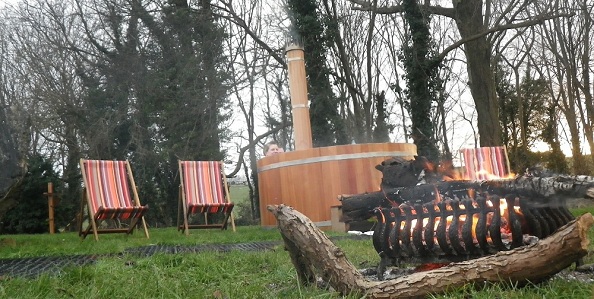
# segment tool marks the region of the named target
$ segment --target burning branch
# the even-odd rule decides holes
[[[592,215],[588,213],[562,227],[552,235],[534,244],[496,253],[492,255],[460,263],[454,263],[438,269],[424,272],[419,272],[390,280],[377,282],[367,280],[348,260],[342,250],[334,245],[323,232],[303,214],[285,205],[270,205],[267,209],[274,214],[277,220],[278,226],[302,283],[312,283],[312,275],[318,275],[337,291],[344,295],[352,293],[364,294],[370,298],[409,298],[441,293],[467,284],[492,283],[504,283],[508,282],[520,285],[530,282],[540,282],[563,270],[587,254],[589,241],[586,233],[594,222]]]

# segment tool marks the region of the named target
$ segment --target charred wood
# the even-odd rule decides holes
[[[376,192],[341,197],[343,216],[343,221],[348,223],[349,221],[367,219],[373,216],[373,208],[381,207],[397,206],[404,203],[413,205],[436,201],[436,199],[461,199],[474,194],[474,196],[482,194],[530,198],[532,202],[531,208],[543,207],[556,209],[554,223],[548,224],[557,228],[573,218],[566,208],[566,200],[572,197],[591,198],[594,193],[594,178],[586,176],[566,176],[560,175],[553,177],[544,177],[523,176],[507,180],[473,181],[451,181],[384,189]]]
[[[512,189],[516,194],[529,197],[538,198],[547,198],[556,197],[563,199],[572,197],[587,198],[594,198],[594,177],[590,176],[578,175],[573,176],[569,175],[558,175],[543,177],[526,175],[517,177],[516,179],[508,180],[496,180],[483,182],[484,188],[495,193],[505,192]]]
[[[397,207],[376,209],[377,217],[376,229],[373,236],[374,247],[382,259],[381,268],[391,264],[398,266],[398,263],[404,261],[413,263],[419,260],[426,262],[461,261],[508,250],[533,243],[552,234],[554,230],[543,233],[539,223],[534,230],[527,224],[531,223],[525,219],[522,211],[518,209],[522,200],[510,196],[503,199],[496,195],[492,195],[487,198],[480,196],[474,201],[468,198],[461,201],[455,200],[446,200],[440,201],[435,204],[427,203],[424,208],[419,205],[415,206],[413,215],[410,205],[404,204]],[[554,221],[555,213],[553,209],[543,208],[537,208],[529,215],[538,214],[544,219],[549,219],[556,225]],[[558,226],[552,226],[555,230],[570,221],[570,219]],[[437,214],[431,207],[440,209]],[[440,247],[432,246],[435,241]]]

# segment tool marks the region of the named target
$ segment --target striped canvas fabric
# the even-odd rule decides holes
[[[123,219],[138,218],[142,217],[147,208],[144,206],[139,206],[135,205],[130,193],[127,168],[127,161],[84,160],[83,165],[83,170],[86,180],[87,195],[90,199],[90,207],[94,214],[94,218],[99,220],[106,219]]]
[[[221,161],[180,161],[182,169],[183,191],[188,209],[188,213],[192,214],[197,213],[227,213],[231,211],[234,205],[232,202],[228,202],[225,196],[224,184],[222,178]]]
[[[465,179],[472,180],[480,180],[508,178],[511,174],[507,152],[505,146],[499,146],[497,147],[486,147],[463,149],[460,150],[464,161],[465,175]]]

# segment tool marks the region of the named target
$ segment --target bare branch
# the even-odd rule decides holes
[[[389,6],[378,7],[374,9],[372,4],[370,1],[362,0],[349,0],[350,2],[359,6],[360,7],[354,6],[350,8],[354,10],[365,11],[369,11],[374,10],[378,14],[390,14],[399,13],[403,12],[403,8],[401,5]],[[455,18],[455,10],[452,8],[448,8],[440,6],[434,6],[425,4],[421,6],[431,14],[439,15],[451,18]]]
[[[259,45],[264,49],[281,65],[285,68],[287,67],[286,63],[283,57],[279,55],[278,51],[273,49],[256,34],[246,23],[242,18],[238,16],[236,12],[233,9],[230,2],[226,2],[222,1],[223,6],[218,6],[212,3],[211,5],[222,11],[227,13],[229,15],[217,14],[217,15],[235,24],[239,27],[245,30],[246,33]]]
[[[562,17],[570,17],[574,15],[573,13],[570,14],[564,13],[562,14],[548,15],[544,15],[538,16],[533,19],[524,22],[507,24],[490,28],[482,32],[460,40],[456,42],[449,46],[445,49],[436,57],[436,61],[441,61],[453,50],[459,47],[467,42],[480,38],[491,33],[512,29],[532,26],[540,24],[548,20],[554,19]]]
[[[243,157],[246,151],[257,144],[259,141],[293,124],[291,122],[284,125],[280,125],[277,127],[264,133],[264,134],[258,136],[250,143],[240,149],[239,154],[238,160],[234,169],[231,173],[225,174],[229,178],[234,177],[240,170],[242,165]]]

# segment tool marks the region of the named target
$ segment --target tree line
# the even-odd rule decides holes
[[[584,147],[594,148],[591,63],[592,4],[584,0],[560,1],[419,1],[337,0],[229,1],[213,0],[187,1],[99,0],[22,0],[2,8],[0,26],[0,146],[2,170],[0,188],[8,191],[18,178],[41,170],[57,183],[61,198],[59,220],[64,227],[73,219],[81,194],[80,158],[130,160],[141,197],[151,207],[146,219],[153,226],[173,226],[177,211],[177,160],[226,160],[231,176],[243,172],[250,188],[250,205],[240,208],[246,222],[259,218],[256,162],[261,156],[261,144],[272,139],[291,150],[291,116],[284,50],[288,43],[295,42],[305,49],[313,143],[315,147],[342,144],[380,142],[415,142],[420,153],[435,162],[456,157],[455,138],[466,137],[464,144],[474,146],[507,145],[516,172],[542,160],[557,171],[587,174],[592,161],[585,155]],[[8,232],[39,232],[29,224],[19,222],[24,193],[7,192],[0,204],[1,228]],[[551,151],[543,157],[530,151],[536,143],[547,143]],[[570,144],[573,162],[568,165],[560,146]],[[470,134],[460,134],[462,124],[470,128]],[[51,179],[46,177],[35,181],[38,185]],[[45,213],[38,213],[41,224]]]

